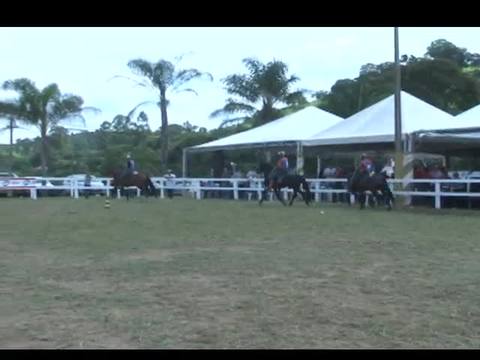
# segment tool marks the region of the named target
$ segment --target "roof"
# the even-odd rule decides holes
[[[349,117],[343,121],[329,128],[314,135],[301,143],[306,146],[345,144],[350,144],[394,142],[394,94],[377,103]],[[402,134],[408,134],[419,131],[471,128],[475,124],[471,121],[463,121],[459,116],[455,117],[415,97],[402,90],[401,98]]]
[[[328,112],[312,106],[309,106],[299,111],[268,123],[264,125],[223,138],[193,147],[188,150],[192,151],[213,150],[241,148],[247,148],[259,146],[282,144],[290,142],[297,142],[308,138],[313,134],[322,131],[343,120],[342,118]]]
[[[460,133],[454,132],[424,132],[419,134],[419,139],[421,146],[425,147],[426,146],[430,148],[438,148],[443,150],[447,149],[451,150],[460,149],[474,149],[472,148],[480,149],[480,131],[475,131],[473,132]]]

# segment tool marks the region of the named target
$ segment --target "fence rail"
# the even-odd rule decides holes
[[[230,195],[236,200],[240,199],[242,194],[247,193],[248,200],[252,199],[256,193],[258,198],[263,190],[263,179],[193,178],[178,178],[170,179],[162,177],[153,177],[152,180],[160,194],[161,199],[165,197],[167,191],[181,191],[183,195],[187,193],[200,200],[211,192],[222,192]],[[433,197],[435,209],[442,208],[442,198],[480,198],[480,179],[392,179],[387,181],[394,194],[398,196],[419,197]],[[0,193],[27,192],[33,200],[37,198],[40,191],[45,193],[54,192],[69,196],[76,199],[84,192],[97,193],[110,197],[112,193],[111,178],[104,177],[95,179],[95,184],[86,187],[83,182],[77,179],[53,177],[37,178],[25,177],[23,178],[0,178]],[[348,194],[346,187],[347,179],[307,179],[311,191],[315,196],[315,201],[323,201],[322,194],[326,194],[329,199],[335,194]],[[282,189],[284,199],[293,190]],[[128,188],[136,190],[136,195],[140,197],[140,190],[136,188]],[[118,190],[114,196],[121,198]]]

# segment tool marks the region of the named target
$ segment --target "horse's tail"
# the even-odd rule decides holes
[[[151,195],[156,195],[156,189],[150,177],[148,176],[146,176],[147,189],[149,189]]]
[[[346,183],[347,190],[349,193],[353,193],[354,181],[356,181],[358,176],[358,169],[355,169],[350,175],[350,177],[347,176],[347,185]]]
[[[312,199],[312,195],[310,191],[310,187],[309,187],[308,183],[304,177],[302,177],[301,182],[303,188],[305,193],[305,195],[307,199],[307,203],[309,203]]]

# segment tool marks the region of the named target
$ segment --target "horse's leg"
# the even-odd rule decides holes
[[[375,192],[373,194],[374,205],[373,207],[382,205],[381,204],[381,201],[383,201],[383,198],[381,192],[377,190],[375,190]]]
[[[280,189],[278,187],[274,187],[274,192],[278,200],[285,206],[287,205],[282,197],[281,198]]]
[[[375,208],[376,204],[376,197],[377,195],[375,190],[371,191],[371,194],[368,195],[368,202],[369,203],[365,204],[372,208]]]
[[[360,192],[358,198],[359,198],[360,208],[360,209],[364,209],[365,207],[366,196],[364,192]]]
[[[298,191],[302,198],[307,204],[308,205],[306,192],[301,190],[300,189],[299,187]]]
[[[303,191],[299,190],[300,193],[307,206],[310,206],[310,202],[311,202],[310,198],[311,196],[309,192],[305,191]]]
[[[384,192],[385,201],[387,209],[387,210],[391,210],[394,202],[393,194],[390,189],[388,185],[389,184],[385,184],[383,194]]]
[[[259,201],[259,205],[262,205],[263,202],[266,198],[268,190],[267,188],[263,188],[265,189],[261,192]]]
[[[293,187],[293,195],[289,203],[289,206],[292,206],[294,200],[297,196],[298,190],[300,190],[296,187]]]

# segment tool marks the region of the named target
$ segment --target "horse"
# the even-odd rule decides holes
[[[367,191],[371,192],[374,197],[377,201],[378,204],[383,197],[387,210],[391,210],[394,202],[394,197],[387,182],[388,176],[383,172],[370,175],[366,174],[360,174],[357,169],[348,181],[348,191],[352,194],[356,194],[359,200],[361,209],[365,208],[366,194]]]
[[[151,195],[158,197],[157,190],[149,176],[143,173],[139,172],[129,173],[125,174],[123,170],[116,170],[113,174],[113,178],[112,185],[116,194],[118,188],[124,194],[124,187],[134,186],[140,189],[146,196]],[[127,190],[126,195],[128,201],[129,199],[129,193]]]
[[[299,175],[287,174],[282,179],[280,182],[275,180],[273,182],[272,188],[277,198],[282,204],[286,206],[285,201],[281,198],[280,194],[280,190],[285,187],[293,189],[293,195],[288,205],[291,206],[298,193],[300,193],[307,206],[311,204],[310,203],[312,196],[310,191],[309,186],[306,180],[303,176]],[[269,189],[270,180],[272,177],[272,171],[273,167],[267,163],[261,163],[258,169],[260,172],[264,174],[264,190],[261,197],[259,201],[259,205],[261,205],[265,199],[267,193]],[[303,191],[299,188],[302,187]]]

